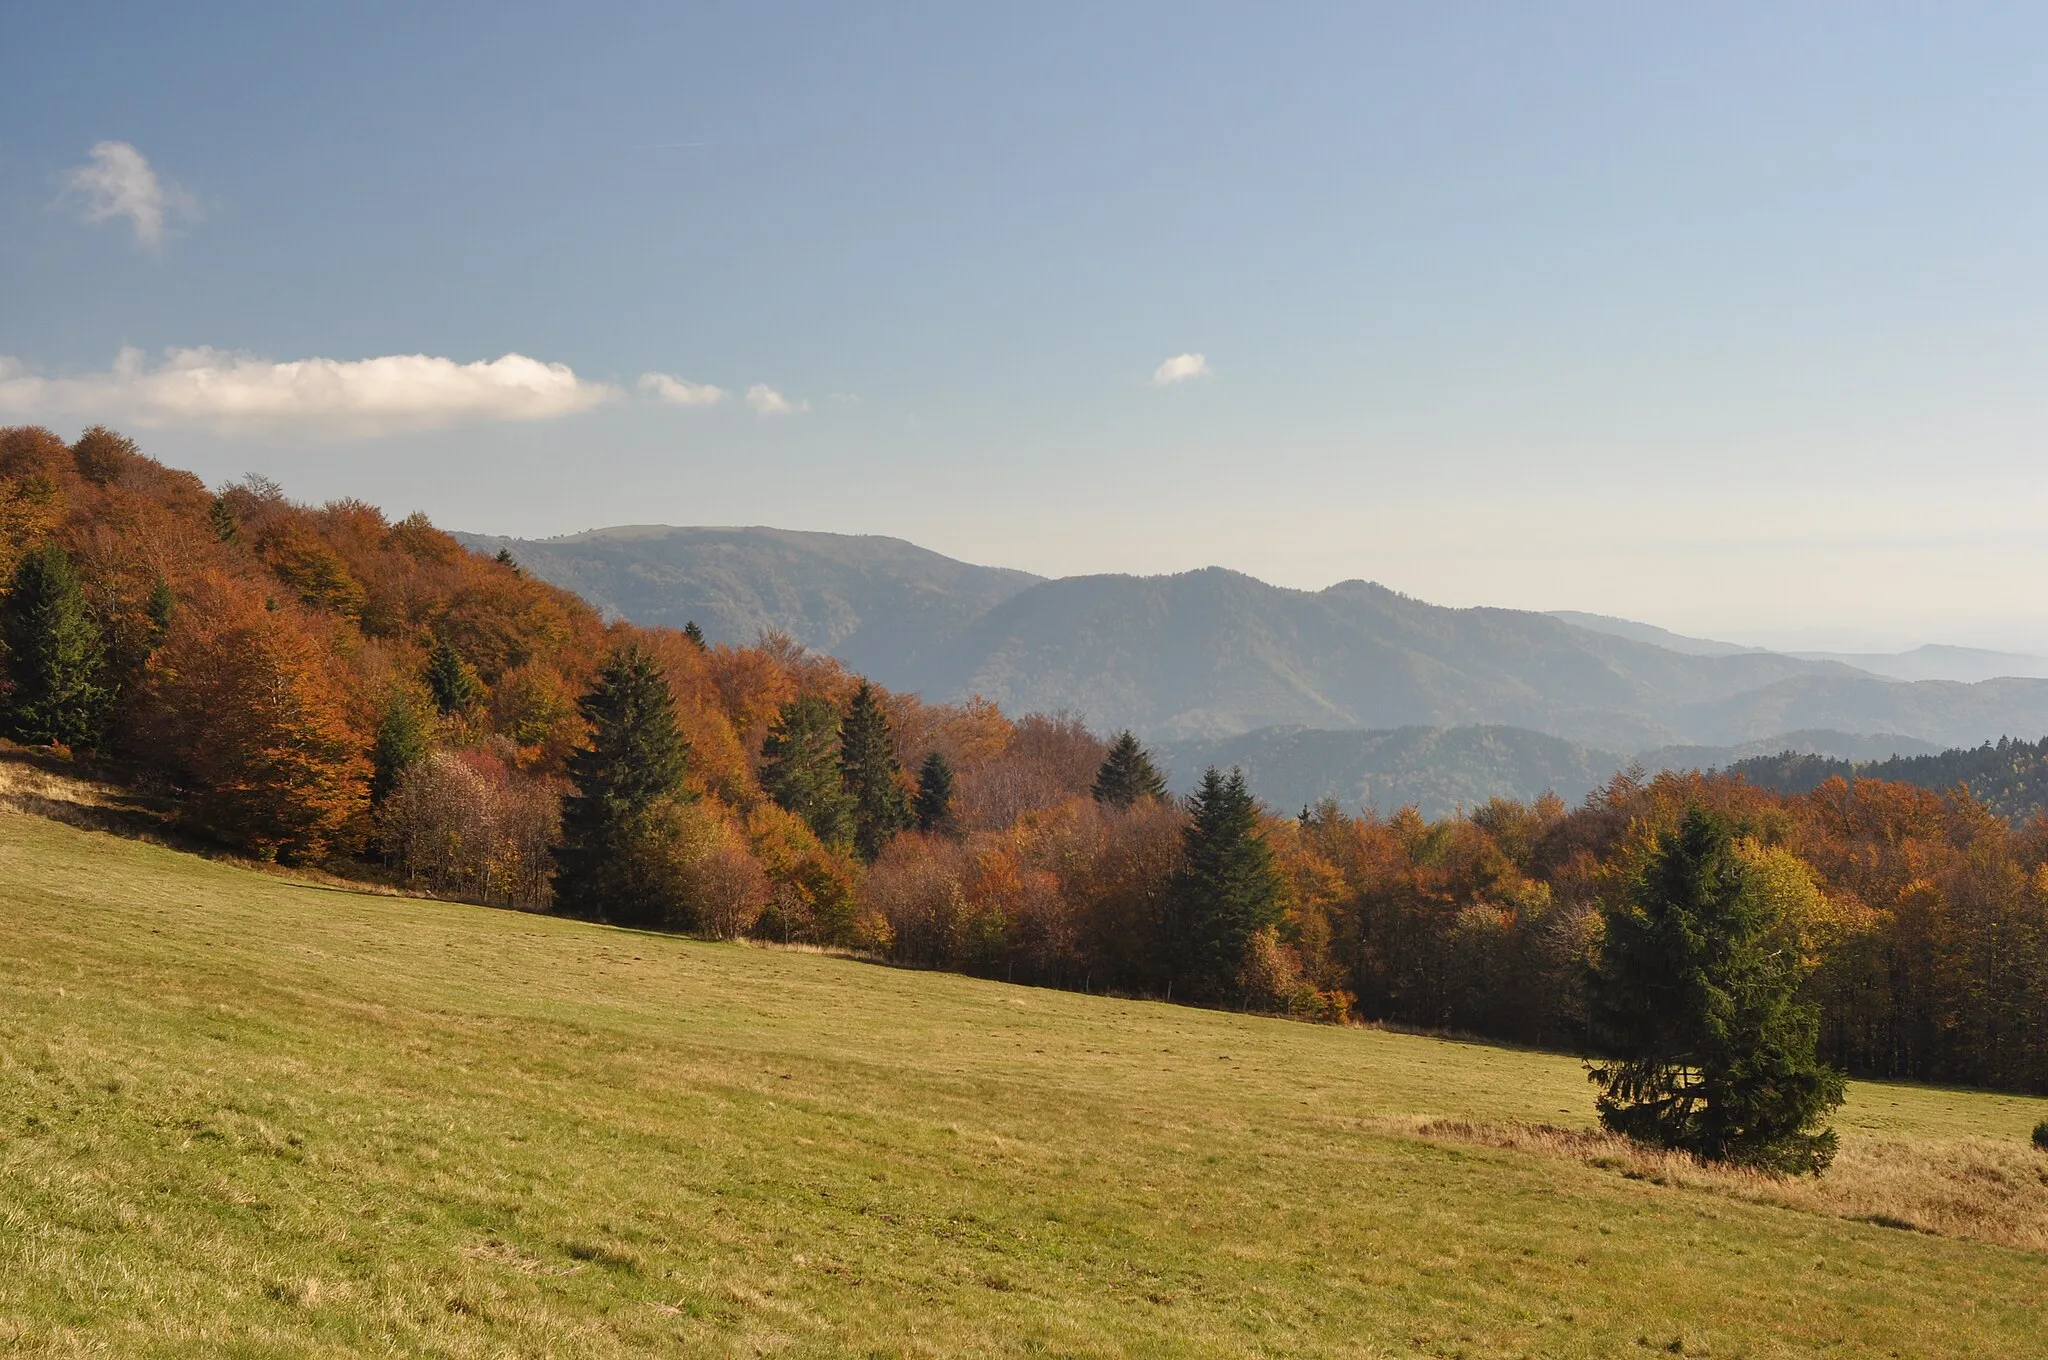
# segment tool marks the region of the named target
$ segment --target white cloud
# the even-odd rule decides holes
[[[66,198],[81,202],[83,220],[94,224],[124,217],[130,220],[137,245],[153,251],[162,246],[168,216],[196,220],[200,211],[196,200],[183,190],[160,179],[144,156],[131,143],[104,140],[90,148],[90,163],[73,168],[66,176]]]
[[[690,407],[715,405],[723,401],[729,394],[726,390],[711,384],[693,382],[668,374],[651,372],[642,375],[638,381],[638,387],[644,394],[671,404]]]
[[[748,389],[745,398],[747,405],[758,414],[766,416],[777,416],[801,413],[809,409],[809,401],[792,402],[767,384],[756,383]]]
[[[1168,359],[1157,366],[1151,380],[1153,386],[1160,387],[1169,386],[1198,377],[1210,376],[1211,372],[1205,355],[1198,353],[1184,353]]]
[[[14,359],[0,357],[0,412],[39,418],[67,414],[150,427],[196,425],[226,430],[293,428],[332,434],[358,435],[469,422],[542,420],[583,411],[618,396],[616,387],[582,380],[568,367],[514,354],[467,364],[428,355],[394,355],[347,361],[319,358],[282,362],[202,347],[167,350],[163,363],[148,367],[141,350],[123,349],[110,370],[73,376],[42,376]]]

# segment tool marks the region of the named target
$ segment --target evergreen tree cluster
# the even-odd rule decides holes
[[[5,669],[4,715],[9,736],[28,745],[90,746],[100,734],[114,697],[109,683],[107,650],[100,626],[92,617],[67,553],[55,544],[43,544],[22,555],[0,607],[0,659]]]
[[[1794,751],[1745,759],[1730,766],[1727,773],[1741,775],[1759,786],[1790,795],[1809,794],[1831,779],[1868,779],[1909,784],[1942,792],[1961,786],[1992,811],[2016,825],[2048,811],[2048,736],[2036,742],[2003,737],[1997,741],[1930,754],[1860,762]]]
[[[764,789],[785,809],[803,818],[820,840],[828,844],[850,844],[862,860],[872,862],[892,836],[919,823],[902,783],[888,716],[874,687],[862,680],[843,713],[822,695],[801,694],[781,708],[764,744],[761,777]],[[939,817],[943,820],[950,810],[950,773],[948,769]],[[934,783],[931,798],[939,801],[942,790]]]

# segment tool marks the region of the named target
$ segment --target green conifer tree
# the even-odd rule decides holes
[[[424,677],[438,709],[445,716],[467,711],[481,699],[484,687],[478,675],[461,654],[445,637],[437,637],[431,653]]]
[[[1817,1008],[1798,999],[1803,967],[1789,923],[1776,919],[1762,888],[1735,850],[1734,832],[1722,818],[1695,805],[1675,830],[1662,834],[1644,867],[1604,910],[1605,930],[1592,996],[1596,1037],[1613,1057],[1591,1067],[1602,1123],[1616,1133],[1699,1155],[1788,1172],[1820,1171],[1834,1155],[1835,1134],[1817,1126],[1844,1097],[1843,1076],[1816,1060]]]
[[[105,679],[107,660],[102,631],[90,614],[67,553],[52,543],[28,551],[17,563],[5,601],[0,603],[0,652],[9,686],[4,697],[6,726],[13,738],[28,744],[90,745],[101,729],[112,695]]]
[[[1099,770],[1093,788],[1093,796],[1097,802],[1120,808],[1130,807],[1142,798],[1158,799],[1166,796],[1166,784],[1147,752],[1127,728],[1118,734]]]
[[[150,593],[145,602],[145,614],[149,623],[151,635],[149,641],[151,648],[160,645],[169,633],[177,603],[172,587],[166,578],[160,575],[155,579]]]
[[[841,716],[836,708],[822,697],[805,694],[784,704],[764,741],[761,780],[764,790],[784,809],[802,818],[823,843],[843,846],[852,836],[852,807],[839,770]]]
[[[872,863],[890,838],[913,823],[908,800],[897,779],[901,769],[896,759],[887,716],[873,688],[863,679],[841,723],[840,768],[842,783],[851,805],[854,850],[861,858]]]
[[[952,805],[956,780],[949,763],[941,752],[934,750],[928,754],[920,767],[917,779],[917,792],[913,807],[916,825],[920,831],[928,833],[951,832],[954,824]]]
[[[703,631],[694,620],[688,620],[683,630],[684,636],[700,649],[707,648],[707,643]]]
[[[563,799],[561,841],[554,849],[556,909],[572,915],[633,925],[658,925],[668,918],[672,905],[649,893],[648,852],[648,828],[682,797],[688,747],[678,730],[673,696],[654,660],[637,647],[627,646],[613,653],[602,666],[591,690],[579,700],[579,711],[590,726],[588,741],[571,755],[567,768],[572,789]]]
[[[215,496],[209,512],[210,525],[219,541],[230,544],[239,543],[242,537],[240,525],[225,495]]]
[[[1258,826],[1259,809],[1237,768],[1225,776],[1212,766],[1189,801],[1190,821],[1183,833],[1183,863],[1169,891],[1168,949],[1180,995],[1189,1000],[1222,1000],[1236,993],[1248,941],[1257,931],[1280,921],[1280,877]]]
[[[405,771],[426,757],[432,748],[427,727],[412,696],[401,691],[393,694],[381,719],[372,752],[373,770],[370,792],[373,803],[381,805]]]

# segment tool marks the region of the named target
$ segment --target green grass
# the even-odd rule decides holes
[[[1641,1180],[1584,1160],[1404,1133],[1407,1116],[1586,1125],[1591,1091],[1572,1059],[1367,1030],[1340,1030],[892,970],[838,958],[691,942],[490,910],[317,888],[19,815],[0,814],[0,1342],[23,1354],[355,1355],[1405,1355],[2020,1356],[2048,1349],[2039,1296],[2048,1256]],[[2048,1102],[1857,1084],[1840,1123],[1846,1141],[1997,1138],[2022,1149]]]

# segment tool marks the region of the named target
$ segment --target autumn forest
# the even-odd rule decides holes
[[[2016,824],[1969,796],[1848,774],[1787,793],[1733,775],[1621,773],[1579,805],[1498,800],[1445,820],[1258,806],[1230,771],[1212,771],[1191,799],[1173,799],[1142,744],[1064,714],[1009,714],[980,699],[952,705],[890,692],[776,634],[746,646],[707,645],[697,632],[607,622],[577,596],[528,576],[511,556],[474,554],[418,515],[396,520],[357,500],[307,507],[257,476],[214,491],[102,427],[71,441],[31,426],[0,431],[0,547],[8,735],[24,746],[50,747],[175,800],[182,831],[242,853],[440,895],[662,930],[852,950],[899,963],[1032,983],[1338,1021],[1378,1021],[1584,1052],[1596,1043],[1595,967],[1616,900],[1702,811],[1724,832],[1719,854],[1770,903],[1823,1059],[1852,1073],[2048,1092],[2048,818]]]

